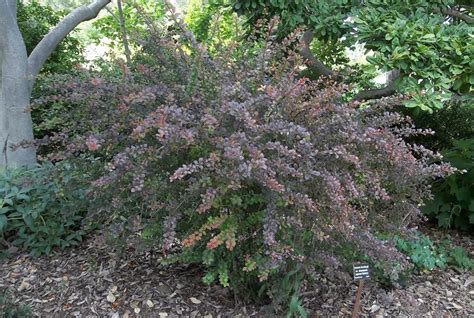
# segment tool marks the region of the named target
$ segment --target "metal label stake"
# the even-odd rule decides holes
[[[352,314],[352,318],[357,318],[359,314],[360,308],[360,302],[362,291],[364,285],[364,281],[370,279],[369,266],[368,264],[354,264],[353,267],[354,281],[359,281],[359,284],[357,290],[355,302]]]

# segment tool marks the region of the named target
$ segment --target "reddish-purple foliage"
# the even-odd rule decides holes
[[[159,45],[148,47],[147,54],[158,64],[138,67],[135,84],[114,84],[99,80],[66,84],[73,88],[57,92],[63,101],[79,105],[86,118],[68,128],[61,136],[79,133],[75,140],[67,142],[61,153],[52,154],[50,158],[64,158],[72,155],[84,161],[93,157],[104,165],[91,193],[104,216],[143,214],[145,219],[162,225],[164,251],[181,240],[185,250],[213,250],[226,260],[232,259],[238,267],[228,267],[228,272],[253,272],[261,281],[285,268],[288,261],[306,263],[334,263],[333,251],[327,247],[342,241],[350,242],[368,256],[385,260],[386,271],[396,277],[395,269],[406,266],[404,258],[388,243],[375,238],[375,232],[402,232],[420,217],[419,207],[430,195],[429,180],[452,172],[448,164],[436,163],[437,155],[419,146],[407,144],[403,137],[431,132],[414,129],[409,119],[391,110],[396,100],[384,99],[367,108],[359,108],[357,103],[343,102],[345,86],[329,81],[311,81],[299,78],[295,72],[299,65],[295,54],[285,49],[286,60],[273,58],[274,44],[267,45],[265,53],[253,58],[233,60],[231,55],[224,54],[211,59],[199,49],[191,56],[182,51],[180,45],[165,38],[155,40]],[[255,260],[255,270],[249,270],[249,260]]]

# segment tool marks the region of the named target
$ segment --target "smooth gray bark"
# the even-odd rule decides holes
[[[0,0],[0,149],[1,153],[0,160],[0,167],[13,166],[30,166],[36,164],[36,150],[34,146],[33,128],[29,106],[33,84],[44,63],[60,42],[81,22],[95,18],[98,14],[111,0],[96,0],[87,6],[83,6],[74,10],[69,14],[54,28],[44,37],[28,57],[23,38],[17,24],[17,0]],[[24,147],[12,147],[23,143]]]
[[[82,22],[94,19],[98,14],[111,0],[96,0],[89,5],[80,7],[72,11],[54,28],[47,34],[33,50],[28,59],[30,71],[30,74],[36,77],[47,59],[63,39]]]
[[[0,29],[2,32],[0,35],[0,61],[1,65],[0,78],[0,141],[1,153],[0,166],[15,165],[13,166],[31,165],[36,162],[36,154],[34,146],[16,148],[16,150],[11,149],[11,145],[15,145],[24,141],[33,143],[33,134],[31,116],[28,108],[31,93],[29,88],[28,65],[26,48],[16,20],[16,1],[8,0],[0,0]]]

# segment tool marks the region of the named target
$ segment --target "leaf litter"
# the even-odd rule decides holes
[[[121,258],[111,252],[96,240],[90,239],[74,249],[70,249],[53,256],[33,257],[20,253],[0,262],[0,289],[8,289],[15,302],[31,306],[35,317],[115,317],[119,318],[146,317],[209,317],[267,317],[265,308],[236,302],[231,292],[217,285],[207,286],[201,282],[202,269],[196,266],[161,264],[159,251],[131,251]],[[474,273],[457,269],[447,269],[414,276],[407,288],[388,290],[373,281],[368,281],[362,295],[360,317],[474,317]],[[311,317],[350,317],[357,287],[349,276],[327,269],[319,278],[314,286],[310,286],[302,297],[303,306],[308,309]],[[474,239],[469,236],[459,236],[452,238],[473,254]],[[434,231],[429,237],[436,237],[439,233]]]

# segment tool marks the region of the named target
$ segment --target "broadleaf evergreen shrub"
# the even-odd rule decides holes
[[[441,152],[445,160],[455,167],[465,172],[453,175],[443,179],[435,180],[432,185],[434,198],[426,203],[422,210],[430,219],[436,221],[439,226],[445,228],[452,227],[467,231],[474,228],[474,105],[468,101],[450,104],[432,114],[420,113],[414,113],[414,119],[418,127],[430,128],[436,131],[435,135],[418,137],[413,139],[414,141]]]
[[[63,143],[62,152],[50,155],[57,158],[71,158],[79,166],[104,165],[88,195],[102,224],[141,220],[142,235],[151,238],[157,237],[169,262],[200,263],[208,270],[203,279],[207,283],[217,282],[232,289],[237,295],[264,301],[271,299],[275,308],[299,310],[297,296],[301,289],[300,281],[318,266],[339,266],[345,258],[333,252],[335,246],[348,241],[371,258],[380,261],[384,273],[395,282],[408,263],[389,241],[378,240],[375,231],[402,232],[420,217],[419,206],[430,193],[428,183],[432,179],[454,172],[449,165],[437,162],[438,156],[424,147],[406,143],[403,137],[430,132],[414,129],[410,119],[392,111],[391,100],[384,99],[367,108],[358,109],[356,103],[343,104],[341,97],[345,90],[343,85],[328,81],[312,81],[297,77],[297,70],[302,64],[295,52],[274,43],[271,30],[260,54],[236,60],[225,51],[211,58],[189,33],[158,34],[151,32],[144,53],[153,64],[143,65],[130,84],[107,83],[98,79],[75,82],[74,90],[55,88],[65,103],[81,101],[84,106],[80,111],[88,117],[69,129],[84,132],[74,139],[66,138],[67,134],[57,134],[50,138]],[[299,34],[292,34],[283,43],[294,43]],[[231,46],[245,55],[246,47]],[[184,28],[180,24],[171,33]]]
[[[436,220],[440,227],[448,228],[452,226],[464,230],[474,229],[474,138],[466,139],[455,140],[453,147],[443,152],[444,158],[455,167],[463,171],[463,173],[450,176],[445,179],[438,180],[433,183],[433,192],[434,196],[433,200],[427,202],[427,204],[423,209],[424,213],[429,217]]]
[[[20,168],[4,170],[0,174],[0,236],[3,240],[2,244],[18,246],[27,250],[33,255],[49,254],[56,248],[64,249],[69,246],[78,244],[82,239],[84,232],[81,228],[83,213],[80,203],[84,196],[84,190],[78,189],[73,190],[73,186],[67,188],[75,182],[65,169],[60,175],[56,175],[52,166],[47,164],[34,168]]]

